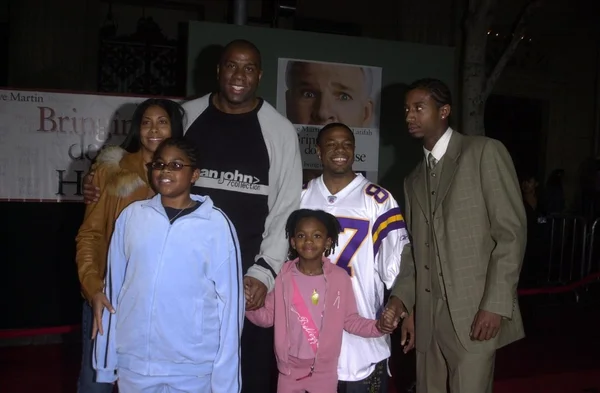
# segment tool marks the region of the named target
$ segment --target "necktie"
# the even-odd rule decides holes
[[[437,164],[438,162],[436,158],[430,153],[428,155],[428,160],[429,168],[433,170]]]

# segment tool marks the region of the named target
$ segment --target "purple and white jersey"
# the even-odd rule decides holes
[[[359,313],[362,317],[376,319],[384,306],[384,284],[390,290],[400,269],[402,249],[409,241],[405,223],[397,202],[387,190],[370,182],[358,173],[356,178],[347,186],[335,195],[330,193],[323,181],[322,176],[312,180],[303,187],[300,208],[317,209],[323,210],[337,217],[344,231],[339,237],[339,243],[334,253],[328,257],[332,262],[345,269],[351,277]],[[356,381],[364,379],[372,373],[376,364],[391,355],[389,335],[378,338],[363,338],[344,332],[338,371],[339,381]]]

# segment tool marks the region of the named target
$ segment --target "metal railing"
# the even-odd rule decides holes
[[[588,232],[587,221],[584,217],[574,216],[548,216],[546,219],[546,224],[549,230],[548,250],[543,254],[547,259],[547,268],[546,283],[552,285],[563,285],[579,279],[583,278],[586,270],[586,250],[588,239]]]
[[[528,283],[524,287],[524,294],[574,292],[577,302],[582,288],[586,291],[591,283],[599,281],[600,267],[600,217],[591,223],[585,218],[580,216],[560,215],[551,215],[539,219],[533,235],[538,237],[528,239],[528,247],[535,247],[534,252],[529,252],[524,262],[524,273],[520,278]]]
[[[595,273],[600,273],[600,218],[598,218],[592,223],[589,238],[587,244],[588,256],[584,274],[584,276],[588,276]]]

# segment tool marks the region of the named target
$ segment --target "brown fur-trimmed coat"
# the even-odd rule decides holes
[[[134,201],[146,199],[154,195],[147,178],[147,171],[141,152],[129,153],[119,147],[108,147],[102,151],[98,157],[94,166],[93,185],[100,188],[101,194],[99,200],[86,206],[85,216],[76,238],[77,249],[76,254],[76,261],[83,295],[89,302],[96,293],[103,290],[108,248],[116,220],[124,208]]]

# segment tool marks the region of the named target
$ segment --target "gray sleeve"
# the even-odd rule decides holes
[[[182,103],[182,106],[185,111],[184,134],[185,135],[189,128],[201,114],[205,111],[209,104],[210,93],[202,97],[189,101]]]
[[[271,162],[269,174],[269,195],[268,199],[269,213],[266,219],[262,242],[259,253],[255,259],[255,264],[247,271],[247,276],[253,277],[264,283],[269,291],[273,289],[276,276],[287,259],[288,241],[285,236],[285,224],[290,214],[299,208],[302,185],[302,166],[298,141],[296,130],[290,122],[278,114],[269,114],[273,119],[265,118],[265,122],[273,121],[268,124],[269,131],[264,130],[265,137],[270,136],[272,140],[271,147]]]

